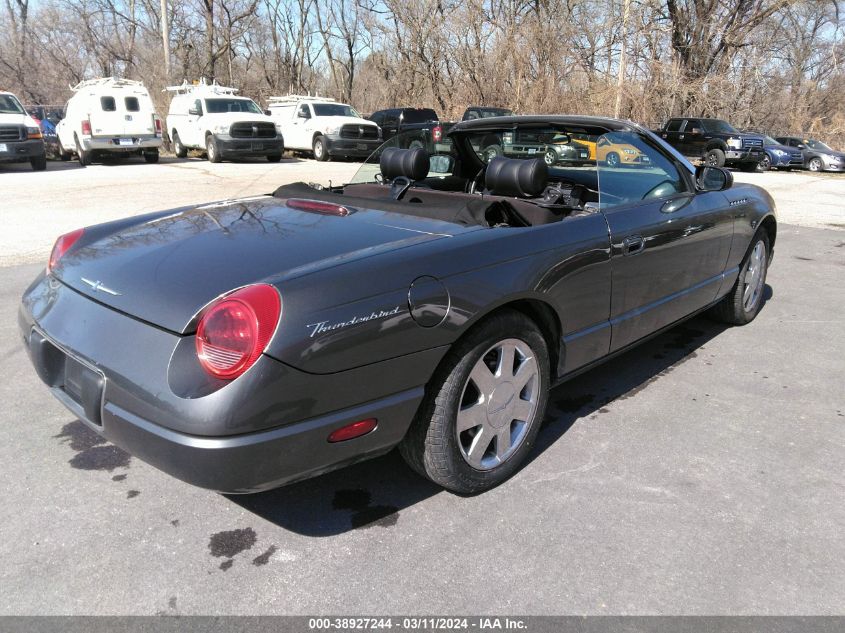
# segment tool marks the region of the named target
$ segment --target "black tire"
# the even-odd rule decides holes
[[[764,172],[768,171],[772,169],[771,159],[769,157],[767,153],[762,160],[758,163],[758,167],[757,171]]]
[[[172,136],[172,140],[174,152],[177,158],[186,158],[188,154],[188,149],[182,144],[178,134],[174,129]]]
[[[494,315],[478,324],[453,346],[439,366],[427,387],[425,396],[407,434],[399,446],[400,453],[411,467],[425,477],[451,491],[462,494],[476,494],[497,486],[516,472],[532,448],[544,416],[548,397],[549,381],[549,358],[545,340],[534,322],[520,312],[508,310]],[[490,411],[488,407],[497,402],[496,398],[482,399],[487,405],[478,404],[469,406],[485,406],[485,416],[496,415],[499,431],[478,427],[458,433],[458,412],[467,410],[464,400],[472,388],[470,376],[474,369],[495,353],[490,349],[509,340],[516,341],[534,356],[523,356],[519,363],[535,362],[530,391],[537,389],[529,420],[522,422],[512,419],[507,422],[509,437],[513,436],[514,428],[519,429],[512,451],[498,463],[486,469],[474,468],[465,455],[465,437],[469,434],[469,441],[473,446],[485,437],[484,432],[503,433],[505,420],[513,413],[517,402],[528,402],[521,397],[528,386],[517,393],[509,382],[510,398],[497,403],[504,407]],[[478,444],[483,450],[475,454],[487,455],[490,450],[498,452],[499,438],[494,434],[489,441]],[[510,367],[512,376],[515,363]],[[495,381],[494,374],[487,374]]]
[[[79,164],[83,167],[91,166],[92,161],[91,152],[85,151],[82,148],[77,138],[75,139],[76,151]]]
[[[620,166],[621,160],[619,154],[615,152],[609,152],[606,156],[605,162],[606,166],[611,167],[616,167]]]
[[[718,148],[715,148],[708,151],[705,155],[705,163],[710,166],[720,167],[724,167],[725,163],[725,152]]]
[[[216,142],[216,140],[212,134],[208,134],[206,138],[206,149],[208,161],[212,163],[218,163],[222,162],[222,157]]]
[[[143,153],[144,160],[150,164],[159,163],[159,153],[157,149],[153,151]]]
[[[325,145],[325,140],[320,134],[313,139],[312,149],[315,160],[322,162],[330,160],[330,156]]]
[[[46,170],[47,165],[47,161],[46,156],[42,156],[38,157],[34,157],[30,159],[31,168],[35,171],[42,171]]]
[[[754,172],[758,172],[758,173],[762,171],[760,167],[760,161],[755,162],[744,162],[739,164],[739,169],[744,172],[750,173]]]
[[[818,172],[823,170],[823,165],[822,160],[818,157],[813,157],[808,161],[807,166],[807,170],[814,172]]]
[[[280,162],[281,158],[282,158],[281,154],[276,154],[272,155],[269,155],[265,158],[267,158],[268,162],[275,163]]]
[[[548,166],[552,166],[556,164],[558,158],[557,153],[554,149],[547,149],[543,157],[545,162]]]
[[[716,320],[733,325],[743,325],[752,321],[757,315],[763,302],[765,290],[767,270],[770,259],[770,243],[766,231],[761,229],[754,237],[742,263],[738,277],[731,291],[709,311],[709,315]],[[749,297],[750,301],[746,304],[745,295],[749,273],[749,269],[755,261],[755,252],[762,243],[763,261],[758,263],[761,278],[756,278],[756,296]]]
[[[495,158],[503,155],[503,150],[501,146],[496,144],[492,144],[485,147],[482,152],[482,158],[485,163],[488,163]]]

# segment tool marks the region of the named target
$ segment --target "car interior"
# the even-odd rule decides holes
[[[402,149],[398,147],[385,147],[380,152],[377,172],[372,180],[328,189],[302,183],[281,186],[273,193],[276,198],[304,198],[353,207],[376,209],[467,225],[490,227],[522,227],[544,225],[597,212],[602,207],[671,196],[685,191],[687,184],[667,157],[663,169],[639,169],[635,168],[605,169],[596,164],[585,168],[549,167],[541,156],[526,158],[497,156],[486,163],[460,159],[461,149],[449,156],[430,155],[424,148]],[[471,156],[477,156],[470,139],[462,139],[464,152],[469,145]],[[432,162],[439,162],[449,167],[432,170]],[[599,182],[601,177],[601,205]]]

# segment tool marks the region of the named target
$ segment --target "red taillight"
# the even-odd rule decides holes
[[[258,284],[241,289],[208,306],[200,317],[196,338],[196,350],[201,365],[206,372],[217,378],[231,380],[243,374],[261,355],[275,332],[281,312],[280,296],[274,287],[264,284]]]
[[[162,124],[160,119],[154,115],[153,116],[154,119],[155,133],[158,137],[162,135]]]
[[[332,432],[328,437],[328,442],[332,443],[344,441],[359,437],[371,432],[377,427],[377,418],[370,418],[364,420],[358,421],[340,428]]]
[[[440,142],[442,138],[442,127],[440,126],[435,126],[432,130],[432,136],[434,141],[436,142]]]
[[[60,236],[56,241],[51,252],[48,266],[48,270],[53,270],[63,256],[84,233],[84,229],[80,228]]]
[[[82,120],[81,125],[81,130],[82,134],[87,136],[91,136],[92,132],[91,131],[91,125],[90,120]]]
[[[303,211],[313,212],[327,215],[331,215],[344,217],[354,212],[354,210],[341,205],[316,200],[306,199],[288,199],[286,205],[291,208]]]

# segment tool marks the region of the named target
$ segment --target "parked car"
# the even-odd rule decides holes
[[[59,156],[64,160],[69,160],[75,153],[81,166],[88,166],[96,159],[111,156],[141,155],[149,163],[156,163],[159,159],[159,150],[162,145],[161,119],[156,115],[154,106],[147,90],[141,82],[124,79],[108,78],[85,80],[72,88],[74,93],[67,103],[64,117],[56,126]]]
[[[48,159],[61,159],[61,154],[56,129],[56,125],[64,116],[64,106],[34,105],[26,105],[25,107],[28,114],[38,123],[41,130],[45,148],[45,153]]]
[[[398,135],[407,148],[423,148],[432,153],[449,151],[449,146],[445,139],[447,133],[453,123],[441,122],[436,112],[429,108],[391,108],[374,112],[368,118],[381,128],[383,140],[388,140]]]
[[[397,446],[412,468],[451,491],[475,494],[498,484],[517,471],[533,448],[546,409],[548,389],[705,309],[727,323],[746,324],[759,313],[776,236],[775,204],[765,189],[734,183],[730,171],[705,164],[696,168],[657,137],[632,122],[590,117],[534,116],[467,121],[452,127],[450,154],[429,156],[423,148],[401,149],[402,139],[391,139],[370,158],[349,185],[327,188],[299,183],[283,185],[270,195],[132,217],[71,232],[58,238],[48,264],[25,292],[19,312],[20,332],[36,371],[58,399],[91,428],[130,453],[186,481],[219,491],[248,492],[270,488],[381,454]],[[650,158],[649,170],[549,167],[541,157],[481,159],[472,148],[491,131],[489,121],[497,121],[498,134],[588,133],[599,140],[607,133]]]
[[[590,156],[588,148],[581,144],[570,135],[570,134],[559,132],[552,135],[546,144],[546,148],[543,156],[547,165],[552,166],[558,164],[568,164],[576,166],[589,162]]]
[[[381,144],[381,131],[377,125],[361,117],[359,113],[349,105],[325,98],[290,95],[283,97],[271,97],[268,106],[268,112],[281,131],[287,149],[311,152],[317,161],[326,161],[335,156],[348,157],[367,157]]]
[[[802,152],[798,148],[790,147],[769,136],[764,136],[764,146],[765,155],[761,163],[761,170],[766,171],[773,169],[783,169],[787,170],[804,167],[804,160]]]
[[[639,165],[646,165],[650,163],[649,156],[641,151],[636,147],[627,142],[629,137],[624,134],[607,133],[601,137],[596,144],[596,159],[611,167]]]
[[[803,137],[776,137],[776,141],[786,146],[801,150],[805,167],[811,171],[835,171],[840,172],[845,171],[845,153],[834,150],[824,143],[815,139]]]
[[[46,169],[46,154],[41,130],[39,124],[28,114],[15,95],[9,92],[0,91],[0,163],[10,163],[29,162],[33,170],[38,171]]]
[[[738,132],[732,125],[722,119],[704,118],[677,117],[669,119],[661,129],[654,132],[685,156],[696,158],[703,158],[708,165],[720,167],[724,166],[737,167],[744,171],[756,171],[761,169],[761,163],[765,155],[763,148],[763,135]]]
[[[506,108],[479,106],[469,106],[464,112],[461,120],[463,121],[502,116],[513,116],[513,111]]]
[[[185,158],[190,149],[204,150],[209,162],[218,163],[227,158],[254,157],[265,157],[270,162],[280,162],[285,147],[283,138],[274,121],[252,99],[236,95],[237,89],[221,86],[216,83],[208,84],[203,80],[196,84],[183,83],[166,89],[174,93],[167,117],[167,127],[176,157]]]

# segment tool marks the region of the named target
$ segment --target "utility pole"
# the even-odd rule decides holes
[[[165,79],[165,86],[170,82],[170,56],[169,33],[169,29],[167,7],[167,0],[160,0],[161,22],[161,27],[164,59]]]
[[[621,113],[623,87],[626,70],[626,47],[630,6],[630,0],[623,0],[624,4],[623,13],[623,21],[621,39],[619,66],[617,81],[616,98],[614,112],[614,118],[619,118]]]

